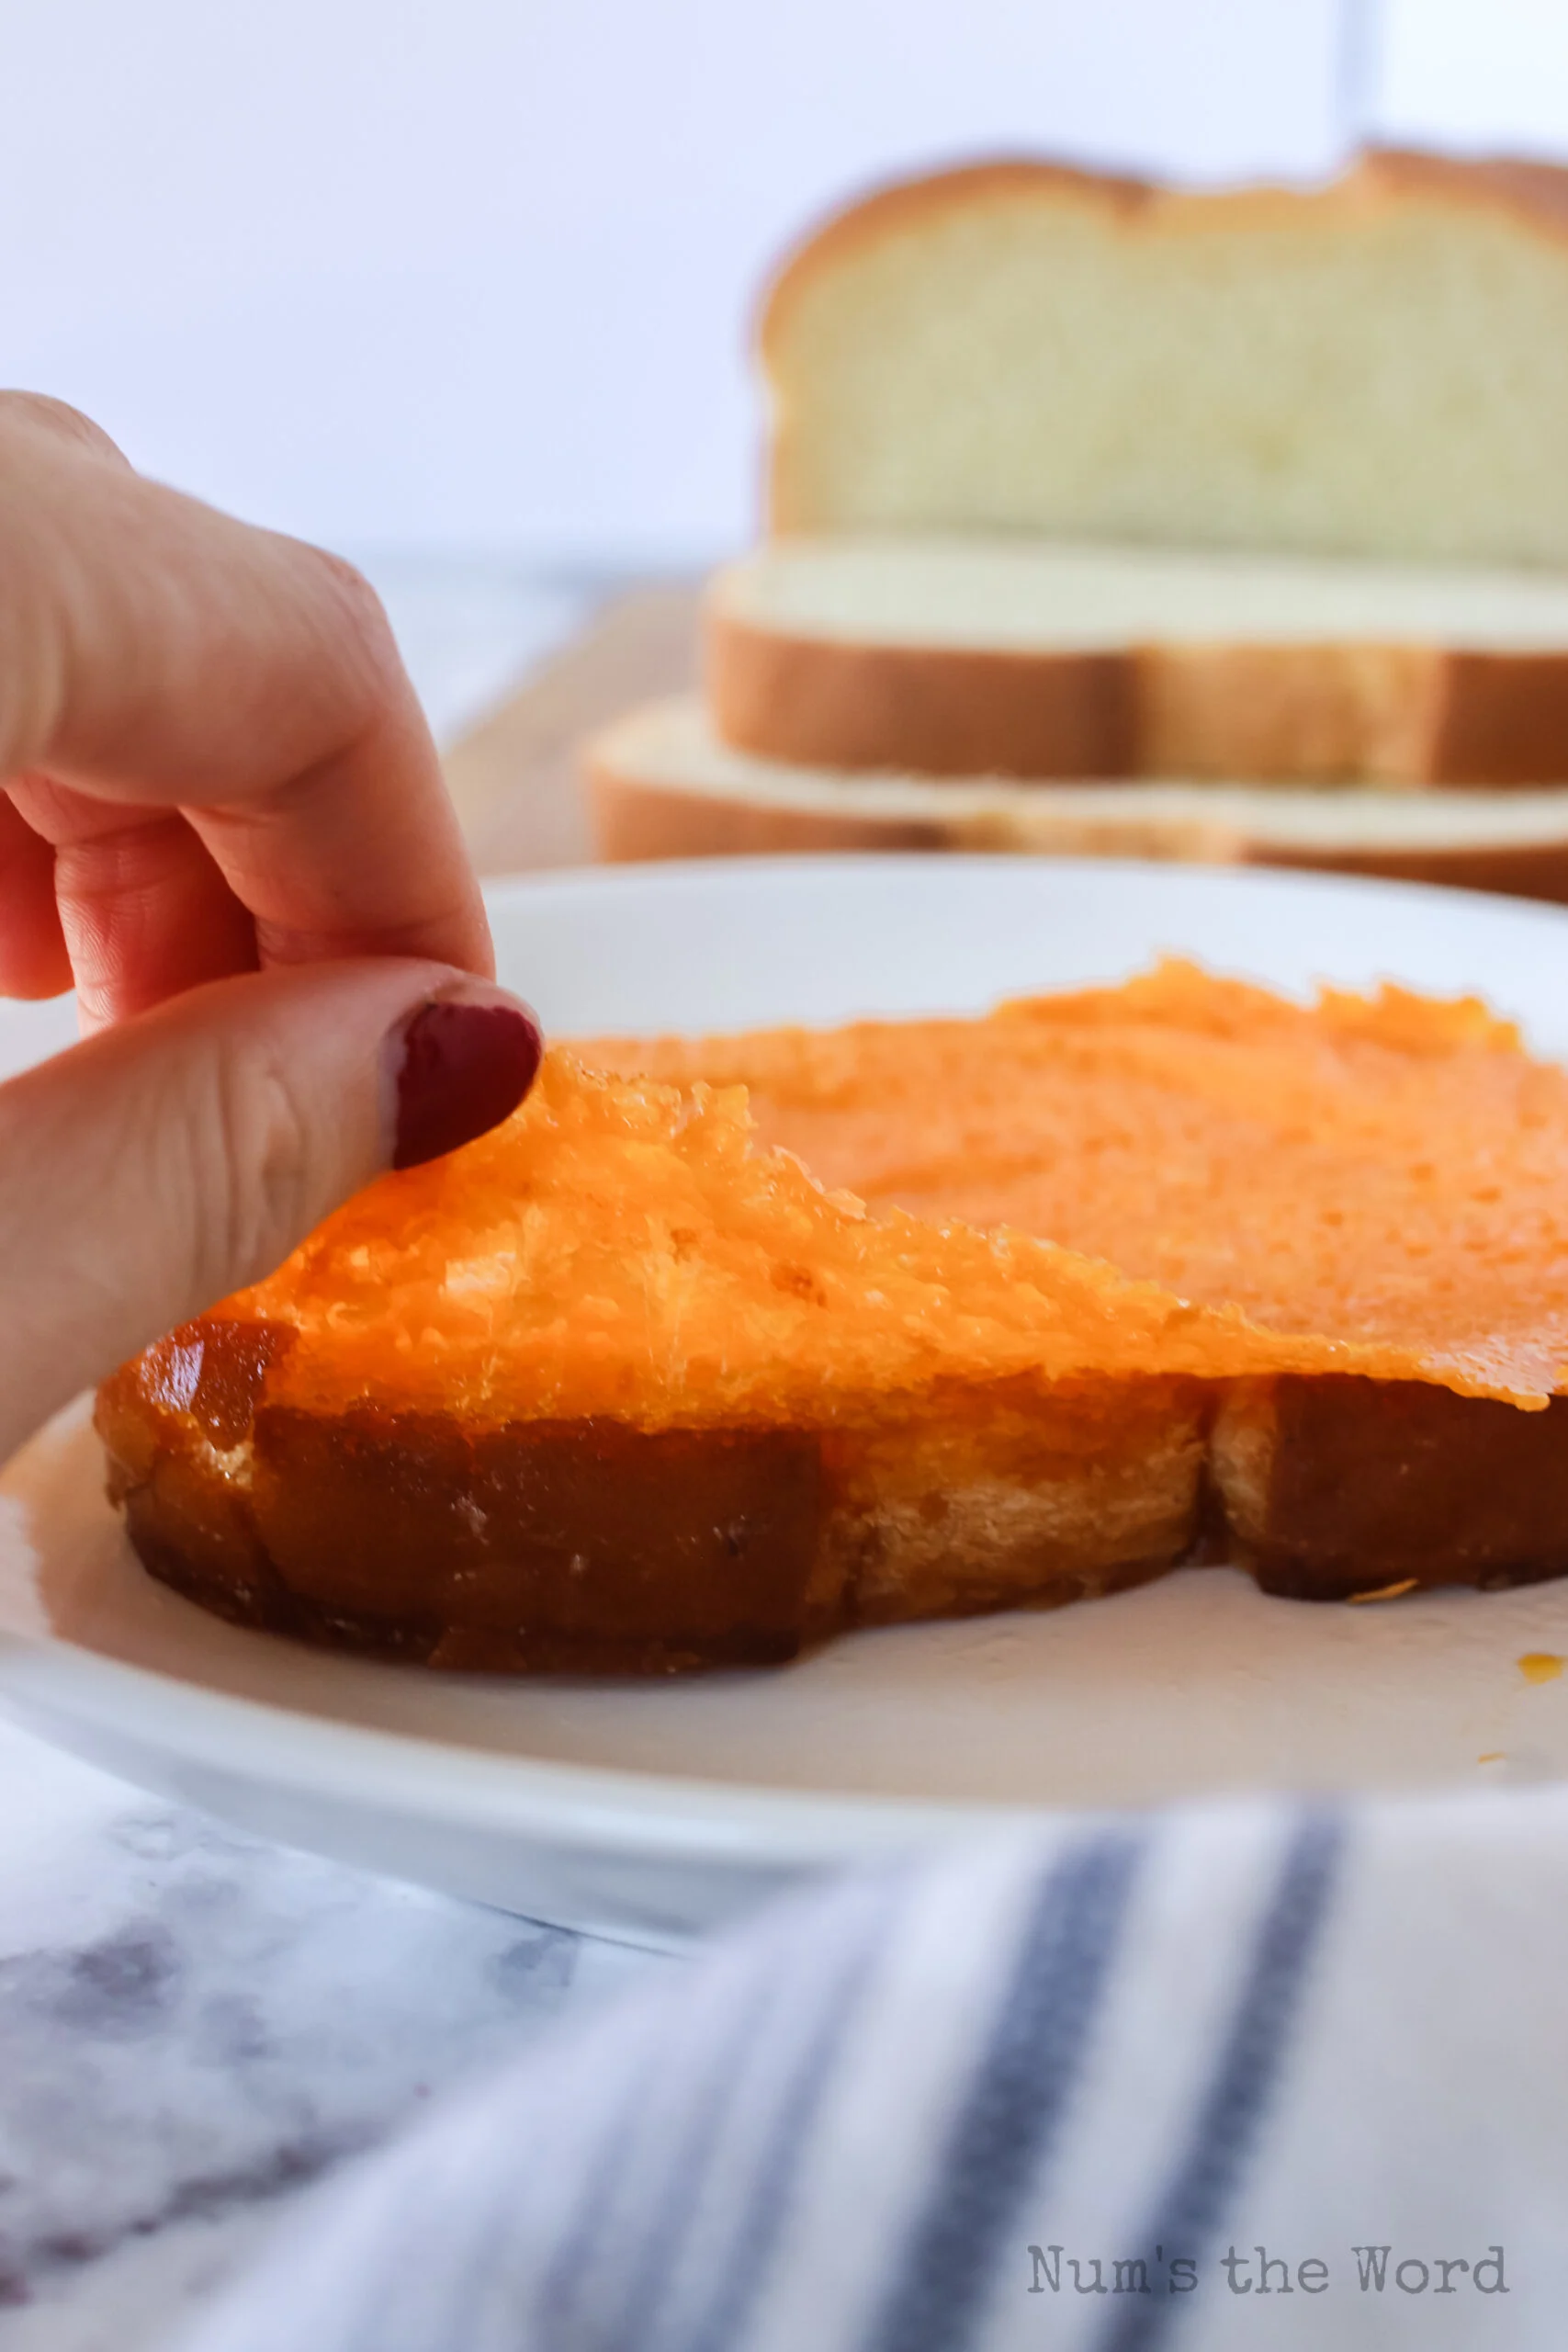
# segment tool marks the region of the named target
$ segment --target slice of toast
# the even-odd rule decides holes
[[[502,1130],[446,1160],[383,1181],[329,1221],[275,1277],[153,1347],[104,1385],[98,1418],[132,1540],[153,1572],[241,1622],[440,1666],[643,1671],[784,1657],[845,1626],[1104,1593],[1231,1540],[1271,1588],[1325,1597],[1405,1580],[1503,1583],[1568,1570],[1568,1477],[1558,1376],[1568,1352],[1568,1085],[1476,1006],[1330,998],[1312,1012],[1175,967],[1145,982],[956,1021],[590,1049],[610,1076],[553,1053],[533,1098]],[[875,1207],[818,1183],[786,1142],[836,1180],[856,1171]],[[753,1085],[758,1130],[733,1079]]]
[[[1551,167],[1372,153],[1327,187],[1182,192],[1040,163],[999,162],[902,184],[850,208],[803,244],[772,287],[760,332],[770,407],[769,503],[775,533],[1021,531],[1068,538],[1568,568],[1568,172]]]
[[[1390,989],[1373,1002],[1329,992],[1311,1010],[1173,964],[1127,987],[1043,998],[1006,1007],[988,1022],[864,1023],[825,1038],[786,1030],[726,1039],[597,1042],[591,1050],[610,1067],[688,1084],[695,1075],[747,1087],[761,1140],[797,1152],[829,1182],[850,1186],[876,1210],[1022,1227],[1214,1310],[1241,1307],[1254,1329],[1352,1348],[1370,1377],[1275,1375],[1222,1380],[1206,1456],[1213,1527],[1269,1589],[1325,1599],[1404,1582],[1511,1582],[1568,1564],[1568,1398],[1554,1393],[1568,1372],[1568,1078],[1521,1055],[1515,1034],[1475,1004],[1438,1005]]]
[[[1313,868],[1501,891],[1557,901],[1568,900],[1568,786],[1422,792],[1165,781],[1023,783],[988,776],[949,778],[794,765],[738,752],[718,741],[695,695],[649,704],[598,733],[584,749],[583,775],[600,856],[614,861],[778,852],[939,849],[1139,857],[1213,864]]]
[[[1568,581],[1552,574],[996,538],[849,536],[778,539],[717,572],[705,603],[706,691],[714,731],[726,745],[772,760],[831,769],[1056,779],[1143,776],[1396,786],[1542,785],[1568,776]]]
[[[97,1417],[133,1543],[154,1573],[242,1621],[446,1666],[649,1669],[784,1657],[848,1621],[990,1606],[1021,1594],[1063,1600],[1154,1573],[1189,1548],[1197,1529],[1210,1343],[1240,1366],[1267,1366],[1273,1346],[1235,1315],[1202,1316],[1160,1289],[1035,1242],[868,1216],[852,1198],[827,1194],[788,1155],[754,1154],[742,1097],[598,1078],[555,1053],[523,1111],[501,1131],[449,1159],[385,1181],[337,1215],[272,1279],[150,1350],[104,1385]]]

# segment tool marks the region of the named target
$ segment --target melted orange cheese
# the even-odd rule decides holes
[[[701,1041],[604,1042],[587,1050],[612,1068],[748,1088],[761,1141],[795,1150],[826,1183],[848,1187],[874,1209],[1012,1227],[1051,1240],[1210,1307],[1235,1307],[1262,1329],[1371,1351],[1378,1370],[1537,1402],[1557,1388],[1568,1365],[1568,1074],[1525,1057],[1515,1031],[1473,1000],[1439,1003],[1392,989],[1371,1000],[1328,991],[1311,1008],[1171,962],[1127,986],[1016,1001],[986,1019],[857,1023],[825,1035],[788,1029]]]
[[[850,1421],[941,1384],[1333,1371],[1431,1379],[1468,1392],[1542,1404],[1568,1360],[1568,1079],[1523,1057],[1514,1034],[1475,1004],[1437,1005],[1391,990],[1374,1001],[1330,995],[1311,1010],[1173,964],[1128,987],[1014,1003],[984,1020],[862,1023],[837,1031],[585,1047],[606,1069],[554,1050],[528,1102],[493,1135],[431,1166],[385,1178],[332,1218],[273,1276],[221,1310],[292,1326],[300,1340],[268,1377],[268,1400],[329,1413],[360,1399],[486,1419],[608,1414],[640,1424]]]

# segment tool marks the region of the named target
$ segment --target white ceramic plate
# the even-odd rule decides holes
[[[1124,1805],[1222,1790],[1450,1788],[1568,1773],[1568,1683],[1529,1683],[1520,1656],[1568,1651],[1568,1582],[1497,1595],[1447,1593],[1355,1610],[1271,1600],[1230,1569],[1189,1570],[1130,1594],[1063,1611],[861,1634],[793,1667],[649,1686],[463,1679],[338,1658],[221,1625],[141,1574],[105,1501],[85,1407],[74,1408],[11,1464],[0,1485],[0,1699],[39,1732],[152,1788],[200,1804],[268,1836],[567,1924],[660,1942],[698,1931],[791,1875],[843,1859],[971,1834],[977,1820],[1040,1806]],[[1568,1058],[1568,914],[1488,898],[1332,880],[1094,863],[868,858],[633,869],[507,883],[491,893],[502,976],[534,998],[552,1032],[709,1027],[985,1005],[1003,992],[1126,975],[1168,948],[1286,989],[1390,977],[1440,993],[1474,989],[1524,1022],[1535,1049]],[[68,1034],[62,1009],[6,1008],[0,1019],[0,1066],[17,1066]]]

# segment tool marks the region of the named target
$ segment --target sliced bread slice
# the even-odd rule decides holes
[[[772,415],[769,504],[775,531],[1024,530],[1053,536],[1568,568],[1568,171],[1374,153],[1328,187],[1185,193],[1030,161],[991,164],[899,185],[848,209],[797,250],[768,296],[760,334]]]
[[[989,1018],[594,1047],[602,1070],[554,1050],[522,1111],[467,1150],[380,1182],[332,1217],[274,1276],[145,1351],[100,1390],[97,1418],[132,1542],[152,1572],[241,1623],[443,1667],[654,1670],[784,1657],[847,1626],[1098,1594],[1156,1574],[1204,1545],[1229,1542],[1269,1588],[1323,1599],[1404,1581],[1505,1584],[1568,1571],[1568,1399],[1555,1394],[1568,1353],[1568,1076],[1526,1058],[1514,1032],[1476,1003],[1328,995],[1314,1009],[1171,965],[1129,986],[1010,1005]],[[839,1181],[854,1174],[875,1206],[815,1182],[786,1139]]]
[[[274,1277],[146,1351],[100,1390],[97,1419],[131,1539],[151,1570],[220,1614],[309,1639],[454,1668],[652,1670],[781,1657],[858,1619],[928,1615],[1110,1590],[1167,1567],[1196,1540],[1208,1397],[1200,1373],[1382,1362],[1382,1351],[1281,1341],[1063,1250],[899,1218],[874,1221],[785,1156],[753,1152],[742,1095],[611,1081],[553,1052],[527,1104],[506,1126],[460,1153],[380,1182],[330,1219]]]
[[[1455,885],[1568,902],[1568,786],[1421,793],[1388,788],[1342,788],[1157,781],[1025,783],[984,776],[945,779],[790,764],[734,751],[717,740],[697,695],[648,704],[599,733],[584,747],[583,772],[599,854],[612,861],[787,852],[948,849],[1167,859],[1191,863],[1300,867]]]
[[[863,1021],[826,1035],[791,1028],[701,1039],[600,1039],[583,1049],[609,1068],[676,1084],[746,1085],[760,1140],[795,1153],[826,1182],[847,1187],[875,1212],[1035,1233],[1207,1308],[1238,1306],[1256,1327],[1356,1344],[1421,1346],[1427,1379],[1281,1376],[1228,1382],[1217,1400],[1206,1470],[1226,1545],[1271,1589],[1323,1599],[1454,1573],[1486,1583],[1520,1560],[1568,1562],[1568,1396],[1532,1414],[1439,1385],[1496,1371],[1529,1334],[1544,1389],[1568,1374],[1568,1235],[1558,1206],[1568,1163],[1568,1076],[1523,1057],[1515,1033],[1473,1001],[1439,1004],[1390,988],[1370,1000],[1326,989],[1310,1008],[1170,960],[1126,984],[1013,1001],[986,1020]]]
[[[716,733],[731,746],[773,759],[834,768],[1075,779],[1136,775],[1402,785],[1542,784],[1568,779],[1568,577],[1527,571],[978,538],[882,536],[778,539],[715,575],[705,606],[707,695]]]

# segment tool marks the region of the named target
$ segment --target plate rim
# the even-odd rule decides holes
[[[87,1726],[174,1759],[292,1794],[316,1790],[338,1802],[434,1826],[447,1823],[602,1855],[628,1851],[676,1862],[808,1867],[1052,1815],[1092,1815],[1094,1805],[1053,1805],[1043,1801],[916,1797],[859,1790],[792,1790],[761,1782],[553,1759],[464,1746],[432,1734],[381,1728],[254,1698],[96,1652],[64,1634],[0,1629],[0,1707],[22,1724],[78,1754],[91,1751],[56,1726]],[[1535,933],[1568,931],[1568,907],[1412,881],[1297,870],[1158,861],[905,852],[681,859],[613,866],[578,865],[485,878],[486,904],[509,910],[538,899],[640,894],[676,883],[719,892],[758,878],[796,887],[852,874],[863,879],[919,872],[936,883],[957,875],[1033,874],[1106,886],[1122,878],[1174,888],[1193,880],[1254,898],[1352,899],[1361,910],[1389,897]],[[1220,1804],[1258,1802],[1256,1792],[1205,1799]]]
[[[1316,868],[1246,865],[1202,860],[1056,855],[1044,853],[892,850],[886,851],[757,853],[567,865],[483,876],[480,884],[487,904],[497,899],[654,888],[667,880],[694,881],[718,888],[739,876],[812,880],[827,875],[914,872],[936,877],[952,874],[1046,873],[1098,880],[1118,876],[1168,885],[1197,878],[1254,895],[1395,898],[1445,908],[1470,907],[1513,922],[1560,929],[1568,922],[1568,904],[1468,887]]]
[[[425,1733],[384,1730],[226,1690],[100,1654],[57,1634],[32,1637],[0,1629],[0,1704],[27,1724],[39,1716],[88,1723],[145,1746],[148,1707],[157,1707],[159,1752],[300,1794],[321,1787],[321,1753],[340,1767],[330,1786],[333,1797],[419,1817],[427,1826],[456,1821],[558,1843],[606,1852],[625,1850],[630,1832],[639,1849],[690,1861],[746,1858],[776,1865],[812,1862],[920,1838],[967,1834],[979,1823],[1014,1824],[1061,1809],[1025,1800],[919,1799],[874,1792],[787,1790],[758,1782],[546,1759],[468,1747]],[[84,1691],[97,1702],[89,1715],[78,1702]]]

